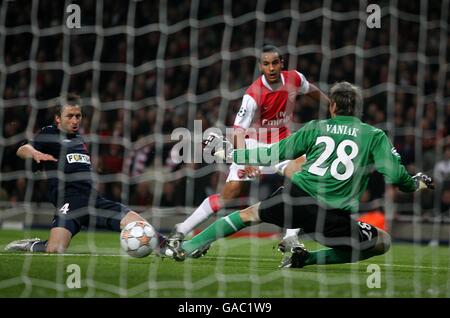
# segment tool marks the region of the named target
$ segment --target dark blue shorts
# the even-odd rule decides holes
[[[109,200],[97,195],[88,196],[81,194],[79,195],[67,194],[62,201],[62,202],[58,204],[56,213],[51,224],[51,228],[57,227],[61,227],[65,228],[71,232],[73,236],[79,232],[82,226],[90,228],[96,228],[107,229],[115,231],[120,231],[120,221],[130,210],[128,207],[120,203]]]

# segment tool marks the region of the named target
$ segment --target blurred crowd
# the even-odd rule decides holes
[[[299,70],[311,81],[327,92],[329,85],[340,80],[354,82],[364,89],[365,104],[363,120],[386,131],[411,174],[422,171],[434,176],[437,190],[421,195],[421,212],[424,216],[442,214],[450,216],[450,73],[439,69],[449,61],[450,47],[450,35],[442,29],[441,13],[443,4],[438,1],[429,2],[427,12],[420,12],[420,2],[399,0],[397,9],[404,13],[394,17],[388,14],[382,14],[381,29],[368,29],[351,12],[366,12],[357,1],[333,2],[330,9],[337,14],[349,13],[354,18],[331,20],[313,12],[322,9],[323,1],[301,1],[295,9],[290,1],[265,1],[264,13],[274,17],[264,22],[250,17],[257,9],[258,0],[235,1],[229,6],[219,1],[199,1],[199,7],[192,11],[189,1],[167,1],[166,11],[158,1],[102,1],[102,6],[92,1],[75,1],[82,9],[81,31],[100,22],[104,33],[74,31],[62,33],[65,18],[64,2],[47,0],[38,1],[37,20],[40,31],[59,28],[59,32],[48,32],[39,36],[28,28],[21,32],[11,32],[17,26],[29,26],[34,23],[32,2],[19,0],[7,4],[2,61],[7,71],[2,77],[2,135],[0,153],[1,170],[0,201],[15,204],[29,200],[39,202],[46,201],[46,180],[31,180],[24,175],[25,163],[14,156],[17,146],[23,139],[30,139],[39,128],[53,122],[48,102],[65,90],[77,93],[84,99],[84,122],[81,132],[87,136],[99,182],[98,191],[111,199],[146,208],[158,207],[197,206],[207,196],[220,190],[227,172],[224,166],[207,167],[201,164],[176,164],[171,159],[170,152],[175,142],[169,139],[174,128],[183,127],[193,129],[194,120],[202,120],[203,127],[231,127],[245,89],[258,76],[256,55],[263,42],[279,46],[284,54],[286,68]],[[398,213],[412,214],[412,205],[402,205],[412,201],[412,194],[402,194],[385,187],[382,176],[374,173],[363,199],[362,209],[375,209],[386,195],[398,204]],[[298,97],[294,116],[294,130],[311,119],[327,116],[327,111],[306,97]],[[264,196],[284,181],[277,176],[266,176],[255,182],[256,195]],[[422,28],[418,15],[425,15],[428,25],[425,42],[420,44]],[[289,13],[288,9],[299,11],[303,16],[297,27]],[[128,33],[125,24],[141,32]],[[232,17],[235,24],[229,24],[223,16]],[[200,23],[185,23],[190,18],[198,19]]]

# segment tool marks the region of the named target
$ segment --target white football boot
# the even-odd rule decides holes
[[[16,240],[9,243],[4,249],[6,251],[23,251],[29,252],[33,251],[31,250],[35,243],[42,241],[38,238],[34,238],[32,239],[28,239]]]

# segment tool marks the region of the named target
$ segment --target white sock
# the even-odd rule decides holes
[[[296,229],[286,229],[285,236],[284,235],[283,240],[287,238],[287,237],[294,236],[298,236],[300,229],[298,228]]]
[[[176,225],[176,231],[182,233],[186,235],[194,229],[200,224],[206,220],[213,214],[217,212],[221,207],[220,205],[219,194],[215,194],[206,198],[196,210],[183,222]]]

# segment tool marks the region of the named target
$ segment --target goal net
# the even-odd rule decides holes
[[[450,139],[449,1],[380,1],[374,6],[368,1],[274,1],[270,0],[226,1],[191,0],[125,1],[100,0],[94,1],[2,0],[0,11],[0,250],[0,296],[5,297],[278,297],[450,297],[449,241],[450,237]],[[47,175],[32,172],[32,163],[16,156],[17,149],[26,140],[32,140],[41,127],[54,123],[51,109],[57,96],[70,92],[80,94],[83,104],[83,119],[80,131],[89,147],[96,190],[105,198],[125,204],[145,218],[162,234],[167,235],[209,196],[222,191],[228,174],[228,165],[178,160],[174,153],[176,129],[186,128],[192,140],[184,145],[184,158],[194,159],[200,150],[195,142],[207,128],[231,128],[246,89],[260,74],[257,60],[265,43],[277,46],[283,54],[285,69],[298,70],[326,94],[333,83],[344,80],[362,87],[364,98],[363,121],[385,131],[396,148],[411,175],[421,171],[434,177],[436,190],[408,195],[386,185],[381,175],[373,172],[356,218],[385,229],[393,238],[392,250],[383,255],[352,264],[307,266],[303,269],[278,269],[281,254],[275,250],[284,230],[272,225],[264,224],[247,228],[234,237],[216,241],[205,256],[180,263],[153,255],[142,259],[131,258],[121,251],[118,233],[84,229],[72,239],[69,249],[62,255],[4,252],[4,247],[12,240],[36,237],[47,239],[55,208],[47,200]],[[295,104],[291,129],[295,131],[311,120],[328,118],[328,109],[305,96],[299,96]],[[264,175],[251,183],[248,202],[253,203],[265,198],[287,181],[279,176]],[[188,235],[193,236],[213,221],[236,210],[224,209]],[[303,234],[306,247],[312,250],[323,248]]]

